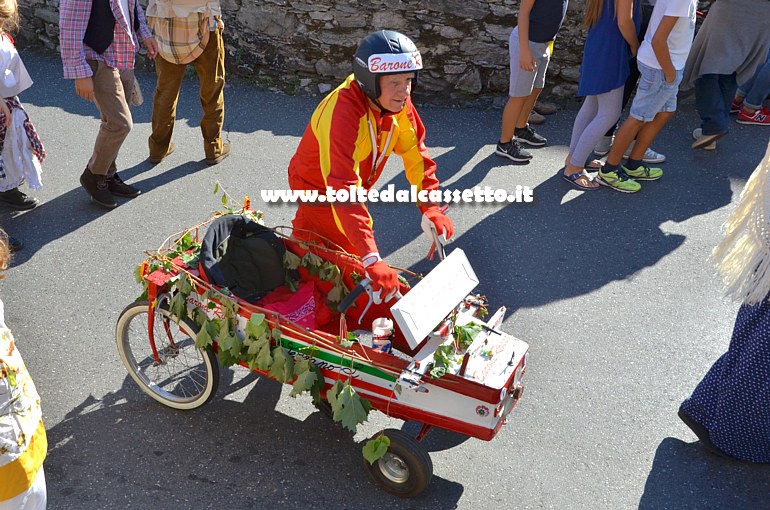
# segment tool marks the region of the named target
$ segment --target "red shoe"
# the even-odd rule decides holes
[[[759,109],[750,114],[744,109],[739,112],[736,121],[742,124],[761,125],[770,126],[770,112],[764,108]]]
[[[730,110],[729,114],[735,114],[739,113],[741,109],[743,104],[743,99],[739,102],[735,100],[733,100],[731,104]]]

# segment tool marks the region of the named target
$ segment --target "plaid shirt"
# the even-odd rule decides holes
[[[126,19],[120,6],[120,0],[110,0],[111,9],[116,19],[113,42],[103,54],[99,54],[85,44],[83,40],[90,16],[92,0],[60,0],[60,45],[65,79],[78,79],[92,76],[92,71],[86,59],[102,61],[109,66],[119,69],[133,69],[135,61],[135,53],[139,47],[139,39],[144,40],[152,37],[143,10],[136,0],[129,2],[129,20]],[[133,25],[134,9],[138,9],[137,14],[139,25],[138,33],[128,28]]]
[[[213,18],[206,13],[198,12],[192,12],[186,17],[174,17],[168,18],[149,16],[149,24],[158,47],[159,56],[172,63],[183,64],[191,62],[201,55],[208,43],[210,31],[221,28],[219,18]]]

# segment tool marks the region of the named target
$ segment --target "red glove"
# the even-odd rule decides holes
[[[366,267],[365,270],[366,276],[371,280],[372,294],[374,303],[377,304],[390,301],[396,294],[399,288],[399,280],[396,272],[382,260],[378,258],[377,260]]]
[[[441,210],[437,207],[431,207],[423,213],[422,227],[431,242],[432,238],[426,230],[426,222],[429,221],[434,226],[438,236],[443,245],[450,241],[454,234],[454,227],[450,218],[441,212]]]

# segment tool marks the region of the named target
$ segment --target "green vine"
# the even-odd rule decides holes
[[[320,402],[325,378],[314,361],[319,348],[311,346],[301,348],[295,358],[284,346],[281,328],[272,325],[263,313],[252,313],[242,331],[238,331],[238,303],[229,297],[229,290],[209,288],[196,298],[205,303],[206,310],[199,308],[188,309],[188,299],[195,290],[195,284],[189,273],[171,262],[179,257],[188,268],[197,266],[201,244],[192,234],[191,228],[173,242],[172,248],[161,257],[148,259],[135,269],[134,274],[137,282],[143,286],[143,292],[139,299],[147,299],[148,283],[146,276],[158,270],[167,274],[176,273],[168,282],[170,298],[168,302],[169,311],[177,322],[189,318],[199,327],[195,339],[196,349],[209,350],[216,343],[219,362],[225,368],[242,362],[252,370],[260,370],[281,383],[293,385],[289,396],[296,397],[308,391],[315,403]],[[301,258],[286,250],[283,263],[287,271],[286,284],[293,292],[297,290],[296,269],[301,266],[320,279],[332,283],[333,287],[327,296],[327,302],[332,309],[349,293],[343,282],[340,268],[310,252]],[[337,381],[325,394],[331,406],[334,420],[355,434],[358,425],[367,420],[372,404],[359,396],[348,377],[347,381]],[[371,462],[385,454],[388,440],[384,435],[366,443],[364,457]],[[218,308],[222,317],[211,317],[207,312]],[[253,212],[251,219],[261,222],[262,212]],[[227,213],[243,214],[244,211],[235,211],[228,208]],[[222,194],[223,205],[227,205],[227,194]]]

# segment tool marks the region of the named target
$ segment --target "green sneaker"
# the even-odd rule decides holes
[[[648,181],[659,180],[663,175],[663,170],[660,168],[652,167],[642,164],[634,170],[630,170],[625,165],[621,168],[629,177],[635,180]]]
[[[620,192],[627,193],[633,193],[637,192],[641,189],[641,185],[637,182],[629,177],[621,167],[615,172],[609,172],[605,173],[601,171],[598,172],[598,180],[599,184],[610,187]]]

